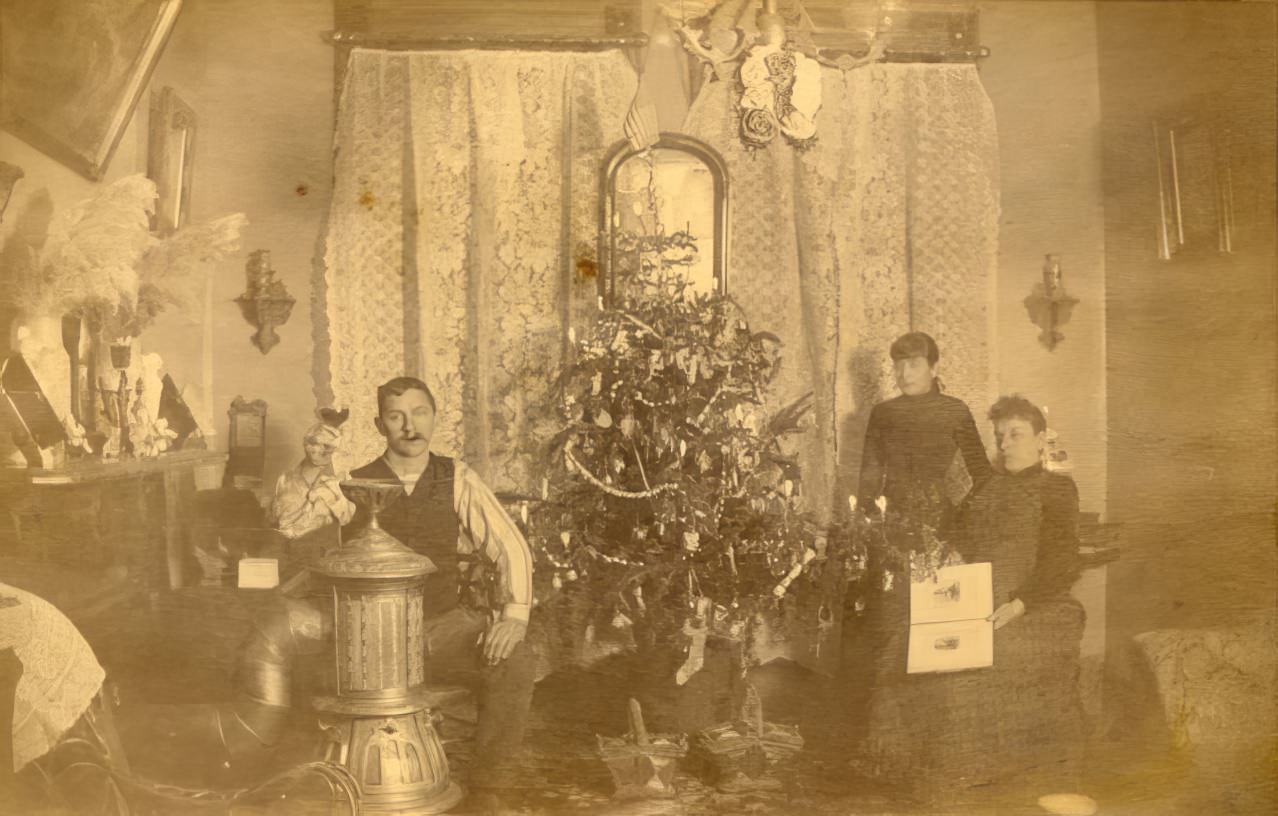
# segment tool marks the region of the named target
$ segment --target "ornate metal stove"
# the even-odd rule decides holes
[[[450,779],[448,764],[423,685],[426,675],[423,623],[423,578],[437,569],[429,559],[412,551],[377,525],[377,513],[403,492],[400,484],[371,480],[349,480],[342,483],[343,490],[369,513],[370,523],[335,552],[321,560],[317,569],[331,581],[335,628],[336,696],[316,698],[324,734],[324,758],[347,767],[361,784],[361,809],[370,813],[429,814],[443,813],[461,799],[462,789]]]

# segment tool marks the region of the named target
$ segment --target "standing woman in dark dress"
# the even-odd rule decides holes
[[[876,499],[886,497],[889,513],[905,514],[938,529],[950,526],[954,512],[972,486],[979,486],[993,473],[972,414],[964,402],[942,392],[938,376],[939,350],[934,338],[922,332],[911,332],[896,339],[889,348],[900,395],[875,405],[871,411],[864,443],[858,497],[861,511],[874,512]],[[908,624],[908,581],[890,579],[880,553],[871,552],[864,579],[849,588],[845,603],[841,678],[847,690],[842,699],[849,720],[848,737],[856,741],[870,687],[878,675],[904,667],[904,648],[894,649],[893,634]],[[902,551],[920,545],[907,539],[891,542]]]
[[[933,338],[923,332],[910,332],[893,341],[890,351],[900,395],[875,405],[869,418],[863,451],[858,496],[862,508],[872,508],[877,497],[886,496],[889,508],[906,508],[924,500],[943,512],[961,502],[967,492],[962,478],[953,478],[960,458],[972,487],[976,487],[992,474],[987,455],[970,410],[960,399],[942,393],[938,377],[939,349]]]
[[[1068,782],[1077,768],[1082,739],[1077,679],[1084,612],[1069,592],[1078,575],[1078,493],[1068,476],[1046,472],[1041,464],[1047,422],[1039,409],[1023,397],[1002,397],[989,411],[998,445],[998,469],[972,496],[960,513],[952,541],[966,563],[991,563],[994,595],[994,666],[952,673],[884,676],[872,695],[863,770],[889,781],[905,782],[931,799],[1014,777],[1056,786]],[[895,636],[907,640],[906,626]]]

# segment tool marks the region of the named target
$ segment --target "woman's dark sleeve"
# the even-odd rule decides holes
[[[1042,515],[1035,567],[1028,582],[1012,595],[1019,597],[1029,609],[1035,604],[1065,598],[1080,574],[1078,527],[1078,493],[1075,483],[1066,476],[1047,474],[1043,486]]]
[[[969,410],[963,405],[963,414],[954,431],[954,441],[961,453],[972,484],[971,492],[975,492],[992,474],[992,468],[975,422]]]
[[[884,429],[883,413],[877,404],[871,412],[867,427],[862,453],[861,471],[858,487],[858,499],[863,511],[867,511],[878,497],[883,494],[885,473]]]

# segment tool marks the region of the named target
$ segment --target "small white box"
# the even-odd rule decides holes
[[[238,563],[238,588],[271,589],[279,585],[278,559],[266,558],[243,558]]]

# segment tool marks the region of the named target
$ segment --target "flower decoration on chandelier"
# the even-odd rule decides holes
[[[741,137],[749,148],[765,148],[779,132],[796,147],[807,148],[816,139],[816,117],[821,105],[821,68],[817,61],[801,53],[779,46],[772,42],[766,42],[753,48],[742,64],[739,73],[741,88],[740,109]]]

